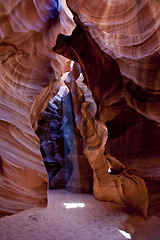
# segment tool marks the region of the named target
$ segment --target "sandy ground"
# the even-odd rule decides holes
[[[7,216],[0,218],[0,240],[122,240],[126,239],[141,240],[160,240],[160,218],[154,216],[145,222],[142,217],[138,216],[129,215],[123,212],[117,205],[104,202],[100,202],[94,199],[92,195],[88,194],[83,194],[71,193],[64,190],[49,190],[49,203],[47,208],[40,208],[36,207],[11,216]],[[124,237],[119,230],[119,228],[131,233],[131,236]],[[72,203],[72,205],[68,205],[68,203]]]

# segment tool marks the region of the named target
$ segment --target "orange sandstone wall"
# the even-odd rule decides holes
[[[73,27],[72,21],[67,15],[59,1],[50,1],[46,0],[42,1],[31,1],[33,0],[17,1],[0,1],[0,97],[0,191],[0,215],[11,214],[35,206],[46,206],[47,202],[47,187],[48,178],[43,163],[40,151],[39,140],[35,134],[38,115],[46,106],[51,98],[55,95],[58,90],[60,85],[59,78],[63,74],[67,61],[66,59],[53,53],[51,48],[55,43],[58,33],[70,34]]]

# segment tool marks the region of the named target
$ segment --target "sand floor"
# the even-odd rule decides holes
[[[92,195],[88,194],[81,194],[68,192],[65,190],[49,190],[49,202],[47,208],[40,208],[35,206],[34,208],[19,213],[11,216],[7,216],[0,218],[0,240],[123,240],[127,239],[140,240],[160,240],[160,218],[153,216],[147,221],[144,221],[141,216],[129,215],[123,212],[121,208],[114,204],[104,202],[100,202],[94,199]],[[121,233],[118,229],[122,229],[131,234],[125,237]]]

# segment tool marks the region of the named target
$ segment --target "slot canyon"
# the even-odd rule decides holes
[[[119,240],[128,239],[139,240],[160,239],[160,129],[160,9],[158,0],[17,0],[0,0],[0,153],[0,240],[28,239],[97,240]],[[121,231],[128,233],[127,237],[116,231],[115,226]],[[59,206],[63,205],[67,207],[65,211]],[[70,201],[72,210],[67,208]]]

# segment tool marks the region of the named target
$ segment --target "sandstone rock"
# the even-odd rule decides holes
[[[103,52],[109,55],[117,61],[120,71],[123,77],[124,87],[124,94],[127,104],[143,115],[153,120],[159,122],[160,120],[159,103],[160,95],[159,97],[160,83],[160,57],[159,52],[160,48],[159,44],[160,24],[159,20],[160,14],[159,1],[141,0],[138,2],[133,0],[113,1],[104,1],[102,2],[98,0],[94,1],[89,0],[85,1],[80,0],[75,2],[74,0],[67,0],[68,6],[72,11],[76,21],[80,23],[85,32],[89,32],[92,38],[98,45]],[[114,85],[115,84],[116,79],[114,79]]]
[[[71,93],[73,101],[73,106],[74,112],[76,116],[75,119],[77,127],[80,131],[83,138],[84,144],[84,152],[93,170],[93,177],[94,181],[93,190],[94,197],[98,200],[103,201],[110,201],[126,207],[132,210],[140,212],[144,216],[145,220],[147,218],[148,198],[148,194],[146,186],[143,179],[133,174],[126,169],[124,165],[119,162],[116,158],[112,157],[109,153],[105,156],[105,147],[108,136],[108,132],[107,128],[104,123],[95,119],[96,109],[95,102],[93,101],[91,92],[87,88],[83,82],[83,77],[81,76],[77,77],[76,65],[74,65],[72,74],[68,75],[67,84],[70,88]],[[118,171],[116,174],[112,175],[109,174],[109,162],[114,169],[116,170],[122,169],[120,173]]]
[[[154,1],[142,0],[138,2],[125,0],[123,1],[93,1],[80,1],[67,0],[68,5],[73,14],[77,27],[73,32],[71,36],[67,37],[60,34],[54,47],[53,50],[72,59],[80,64],[84,75],[84,81],[92,91],[94,99],[98,108],[97,117],[108,124],[114,128],[109,128],[109,136],[108,143],[114,154],[125,164],[132,162],[132,166],[139,176],[146,176],[144,171],[139,175],[136,165],[143,159],[143,167],[146,160],[145,170],[152,166],[148,180],[145,177],[145,181],[150,190],[148,191],[154,193],[155,199],[150,196],[154,205],[155,213],[158,214],[159,188],[158,188],[160,177],[159,175],[154,176],[154,168],[151,163],[152,156],[156,166],[159,158],[158,142],[159,138],[159,90],[160,76],[159,71],[160,67],[159,46],[159,12],[158,1]],[[92,75],[97,66],[104,74],[103,68],[106,62],[114,75],[115,71],[112,70],[118,67],[122,76],[118,78],[114,77],[114,86],[117,91],[110,91],[107,85],[110,83],[110,75],[105,79],[102,92],[98,96],[99,88],[96,84],[96,78],[100,83],[99,70],[95,71],[96,73]],[[99,65],[95,62],[101,55],[101,64]],[[148,123],[149,128],[145,127],[147,120],[143,117],[149,118]],[[119,64],[113,68],[114,64],[113,58]],[[62,50],[60,42],[64,42]],[[142,133],[141,128],[147,129]],[[121,77],[120,84],[116,85]],[[118,129],[115,133],[114,126]],[[120,157],[120,152],[125,154]],[[84,45],[82,39],[86,39]],[[147,184],[150,180],[153,184]],[[113,124],[116,118],[116,125]],[[118,133],[123,133],[120,137]],[[144,117],[137,114],[141,113]],[[127,131],[123,134],[125,128]],[[125,118],[121,118],[124,114]]]
[[[47,202],[47,174],[44,167],[40,149],[39,140],[35,133],[39,113],[45,109],[49,101],[56,93],[60,87],[59,80],[60,76],[64,73],[67,60],[60,56],[53,54],[51,47],[55,44],[58,33],[70,34],[73,27],[72,20],[69,19],[59,1],[50,1],[46,0],[39,2],[24,0],[26,1],[0,1],[0,8],[0,77],[1,81],[0,86],[0,123],[1,136],[0,147],[1,165],[0,186],[0,215],[11,214],[37,205],[46,206]],[[64,21],[60,21],[60,16]]]
[[[97,199],[115,200],[116,202],[131,206],[139,210],[146,216],[147,197],[144,183],[141,177],[143,177],[148,188],[150,200],[150,213],[158,212],[159,194],[159,151],[158,144],[159,140],[160,102],[159,89],[160,85],[159,26],[160,7],[158,1],[142,0],[138,1],[130,0],[116,1],[66,0],[73,14],[76,25],[76,29],[72,32],[75,25],[63,9],[60,1],[52,1],[13,0],[0,2],[0,76],[1,80],[0,87],[0,128],[1,132],[0,153],[0,190],[1,194],[0,203],[0,215],[13,213],[37,205],[46,206],[47,198],[47,177],[40,152],[40,143],[35,133],[38,126],[38,116],[47,106],[51,98],[57,93],[62,82],[60,78],[63,73],[68,71],[70,62],[67,58],[72,59],[80,64],[85,82],[92,93],[96,104],[91,104],[90,94],[85,96],[91,105],[89,115],[92,116],[89,124],[84,124],[82,132],[85,144],[96,151],[89,151],[87,156],[91,161],[97,151],[96,146],[103,146],[100,152],[105,172],[108,172],[109,165],[117,170],[115,175],[106,174],[104,178],[100,176],[102,185],[99,185],[98,174],[95,170],[96,166],[92,166],[94,171],[94,192]],[[83,172],[83,156],[79,151],[80,161],[76,162],[75,144],[70,159],[77,168],[70,179],[68,189],[81,191],[84,187],[77,174],[80,168]],[[81,130],[82,116],[78,113],[82,110],[78,100],[74,106],[76,124]],[[81,68],[76,68],[68,75],[75,80],[81,76]],[[75,134],[73,129],[77,146],[82,151],[82,142],[78,130]],[[88,179],[88,167],[86,167],[85,180],[87,184],[87,192],[91,185],[90,176]],[[110,162],[105,161],[104,152],[108,153],[108,149],[113,156],[109,157]],[[122,171],[124,165],[135,170],[134,174],[126,169]],[[107,183],[115,190],[109,193],[109,188],[104,189]],[[138,199],[139,191],[144,191],[144,198]],[[84,104],[83,113],[87,113],[87,105]],[[108,136],[108,145],[106,150],[105,142]],[[55,52],[64,56],[57,55],[51,50],[53,46]],[[72,90],[76,90],[73,83],[71,85]],[[102,137],[98,137],[97,133],[103,133]],[[90,128],[94,122],[96,128]],[[127,191],[130,184],[132,191]],[[113,160],[120,159],[121,163]],[[132,199],[133,192],[136,197]],[[104,124],[107,122],[107,130]],[[89,135],[94,132],[93,137]],[[155,211],[151,210],[152,205]],[[133,200],[137,199],[137,204]]]

